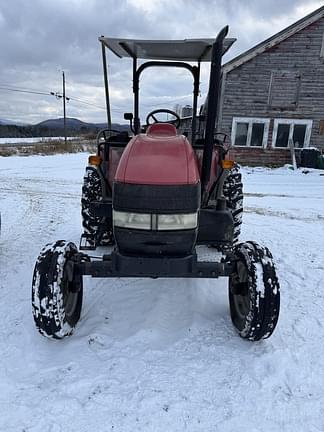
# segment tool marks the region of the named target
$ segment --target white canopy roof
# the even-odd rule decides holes
[[[116,55],[121,58],[126,57],[155,60],[188,61],[210,61],[211,57],[212,44],[215,42],[215,39],[196,39],[174,40],[140,40],[128,39],[108,38],[103,36],[98,39]],[[229,49],[236,39],[230,38],[225,38],[223,45],[223,55]]]

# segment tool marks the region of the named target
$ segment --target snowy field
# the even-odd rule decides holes
[[[9,145],[20,144],[18,145],[25,144],[30,144],[41,143],[60,140],[64,140],[64,137],[35,137],[31,138],[0,138],[0,145]],[[67,137],[67,141],[68,140],[78,139],[78,137]]]
[[[244,169],[245,199],[242,240],[255,240],[267,245],[275,257],[282,290],[282,306],[278,327],[270,340],[254,343],[240,340],[231,324],[228,307],[226,280],[97,280],[85,279],[85,296],[82,316],[73,336],[62,341],[47,340],[36,332],[32,318],[30,296],[32,272],[36,257],[45,243],[59,239],[69,239],[78,244],[80,232],[80,190],[87,154],[0,158],[0,207],[2,215],[2,229],[0,241],[0,432],[90,432],[95,431],[232,432],[240,430],[251,432],[289,431],[307,432],[324,431],[324,171],[313,171],[305,174],[284,169]]]

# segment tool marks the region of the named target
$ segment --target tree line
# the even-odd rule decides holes
[[[46,126],[30,125],[23,126],[11,125],[0,125],[0,138],[20,138],[43,137],[47,137],[64,136],[64,128],[51,128]],[[100,127],[89,127],[83,126],[78,130],[70,128],[67,128],[67,136],[77,136],[84,135],[95,134],[99,131]]]

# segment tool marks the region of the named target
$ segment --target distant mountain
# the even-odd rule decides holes
[[[8,120],[0,119],[0,137],[7,138],[39,137],[64,136],[64,118],[58,118],[56,119],[50,119],[33,125],[29,124],[29,125],[16,124]],[[106,123],[87,123],[75,118],[67,118],[66,120],[67,132],[66,130],[68,136],[80,136],[95,137],[100,129],[108,128]],[[120,131],[129,131],[129,126],[125,124],[112,123],[112,129]]]
[[[68,130],[78,132],[76,131],[95,130],[105,128],[107,127],[107,123],[92,123],[84,122],[78,119],[74,118],[66,118],[66,126]],[[39,123],[34,126],[40,128],[59,129],[64,129],[64,118],[58,118],[56,119],[50,119]],[[124,124],[112,123],[112,129],[123,130],[128,130],[129,126]]]
[[[64,127],[64,119],[62,118],[59,118],[55,119],[49,119],[41,122],[35,125],[36,127],[43,128],[59,129]],[[83,127],[89,128],[91,123],[87,123],[75,118],[67,118],[66,121],[66,125],[68,129],[73,130],[79,130]]]
[[[27,123],[23,123],[21,122],[15,121],[4,119],[0,119],[0,125],[10,125],[23,126],[27,125]]]

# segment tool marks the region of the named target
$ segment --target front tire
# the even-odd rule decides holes
[[[279,315],[280,303],[280,288],[276,272],[271,253],[268,249],[253,242],[248,242],[235,246],[232,257],[236,265],[236,272],[229,277],[229,299],[231,319],[240,336],[245,339],[253,341],[269,338],[273,332],[277,324]]]
[[[71,334],[80,317],[82,305],[83,292],[82,277],[78,280],[78,284],[70,280],[66,263],[78,254],[77,248],[74,244],[61,240],[46,246],[41,252],[36,262],[34,270],[32,286],[32,311],[36,327],[43,336],[50,338],[60,339]]]

